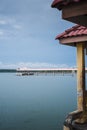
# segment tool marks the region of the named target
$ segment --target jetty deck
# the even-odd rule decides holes
[[[2,73],[5,72],[3,73],[7,72],[6,73],[12,72],[16,73],[14,72],[37,72],[46,73],[44,72],[48,73],[52,73],[50,72],[54,73],[52,72],[59,73],[76,73],[77,72],[77,68],[38,68],[32,69],[34,68],[26,69],[18,68],[20,69],[0,69],[1,74]],[[86,74],[87,72],[87,67],[85,70]]]

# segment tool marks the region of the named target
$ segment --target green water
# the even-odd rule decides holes
[[[0,73],[0,130],[62,130],[63,124],[65,118],[68,113],[74,111],[72,110],[76,110],[76,75],[73,75],[75,76],[65,74],[64,76],[62,75],[44,75],[34,76],[36,75],[30,76],[18,76],[17,77],[15,73]]]

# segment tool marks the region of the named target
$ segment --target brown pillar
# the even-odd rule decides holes
[[[77,43],[77,97],[78,95],[77,100],[77,104],[78,110],[83,111],[85,111],[86,107],[85,96],[85,60],[84,47],[84,43]]]

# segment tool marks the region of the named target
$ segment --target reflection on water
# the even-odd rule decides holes
[[[73,76],[65,74],[64,76],[56,74],[55,76],[51,75],[42,75],[36,76],[38,75],[30,76],[17,76],[13,73],[0,73],[0,130],[61,130],[63,126],[62,126],[65,116],[70,112],[74,110],[76,110],[76,75]]]

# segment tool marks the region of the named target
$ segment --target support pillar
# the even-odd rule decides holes
[[[83,111],[85,111],[86,107],[85,109],[86,105],[85,100],[85,60],[84,47],[84,43],[77,43],[77,97],[78,95],[77,100],[77,104],[78,110]]]
[[[77,48],[77,111],[75,112],[70,113],[67,117],[65,121],[63,130],[72,130],[70,129],[75,130],[73,129],[78,130],[79,130],[79,127],[83,128],[81,129],[84,130],[84,128],[87,128],[87,111],[86,98],[87,92],[85,86],[85,55],[84,50],[85,52],[84,42],[82,43],[78,43],[76,44]]]
[[[79,111],[83,111],[82,116],[81,114],[81,118],[80,116],[77,122],[80,123],[85,123],[87,119],[86,112],[86,97],[85,82],[85,60],[84,47],[84,43],[77,43],[77,69],[78,67],[77,72],[77,108]]]
[[[64,125],[63,130],[70,130],[70,128],[65,126]]]

